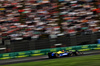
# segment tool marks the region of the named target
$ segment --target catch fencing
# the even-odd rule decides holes
[[[49,38],[45,38],[34,40],[19,40],[15,41],[7,40],[9,39],[4,40],[4,46],[5,44],[7,48],[10,49],[8,52],[15,52],[24,51],[33,50],[44,49],[51,48],[64,47],[75,46],[80,45],[95,44],[97,43],[97,39],[100,39],[100,32],[96,32],[96,33],[89,34],[79,35],[70,36],[68,35],[64,35],[53,39]]]

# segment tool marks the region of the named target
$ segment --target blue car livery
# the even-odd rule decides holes
[[[65,52],[59,51],[57,52],[49,52],[48,55],[49,58],[55,58],[67,56],[80,55],[83,53],[81,52],[76,51],[78,52]]]

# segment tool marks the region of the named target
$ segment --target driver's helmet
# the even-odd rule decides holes
[[[61,51],[64,52],[64,50]]]

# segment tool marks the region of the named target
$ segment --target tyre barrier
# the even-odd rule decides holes
[[[39,56],[43,55],[47,55],[49,51],[50,52],[56,52],[61,50],[70,51],[76,51],[74,50],[83,51],[95,50],[99,50],[100,48],[100,44],[88,44],[90,45],[86,45],[74,46],[67,47],[53,48],[48,49],[36,50],[24,51],[20,52],[16,52],[8,53],[0,54],[0,60],[7,59],[21,58],[26,57]]]

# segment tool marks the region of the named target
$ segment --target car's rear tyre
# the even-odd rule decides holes
[[[82,52],[76,52],[76,55],[82,55],[84,53]]]
[[[73,56],[73,53],[71,53],[70,56]]]
[[[80,52],[81,55],[83,55],[83,52]]]

